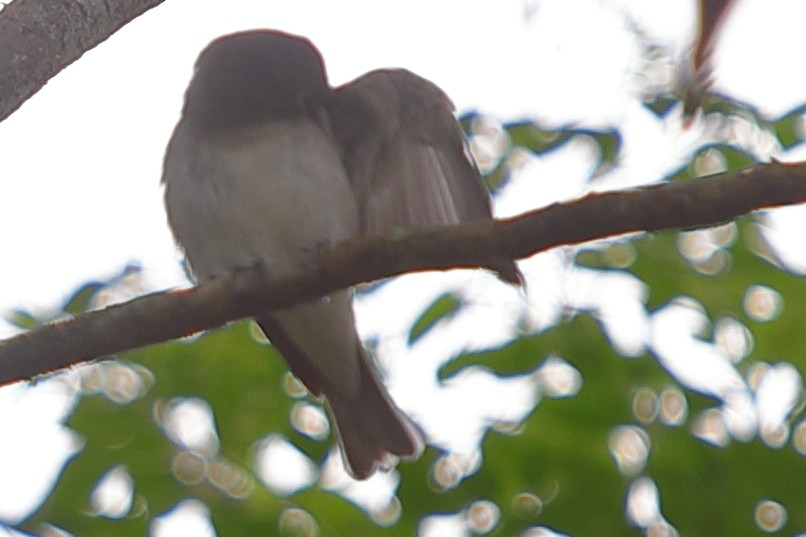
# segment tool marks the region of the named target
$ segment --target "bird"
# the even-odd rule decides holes
[[[166,149],[162,178],[168,223],[196,281],[225,277],[239,269],[260,265],[270,272],[299,261],[315,263],[317,251],[346,240],[401,229],[446,225],[491,218],[489,196],[470,154],[449,97],[433,83],[405,69],[378,69],[336,88],[329,84],[322,55],[309,39],[280,31],[260,29],[234,33],[217,38],[200,53],[185,98],[183,110]],[[356,331],[349,288],[306,303],[265,312],[255,317],[259,326],[309,392],[329,409],[346,470],[356,479],[366,479],[377,470],[390,470],[399,460],[418,458],[424,446],[422,432],[393,402]],[[507,259],[495,266],[505,280],[519,280],[516,264]]]

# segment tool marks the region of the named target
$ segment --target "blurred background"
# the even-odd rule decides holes
[[[628,236],[545,252],[521,262],[528,289],[523,294],[481,271],[413,274],[359,290],[355,301],[359,330],[378,360],[394,397],[424,430],[430,447],[420,460],[358,484],[343,472],[325,414],[312,402],[250,322],[131,353],[37,382],[0,387],[0,531],[13,535],[238,535],[256,532],[286,535],[639,535],[806,535],[806,427],[802,384],[804,296],[803,209],[799,207],[759,212],[713,229]],[[682,110],[691,82],[699,3],[693,1],[555,0],[363,2],[227,2],[171,0],[139,17],[57,76],[0,126],[0,214],[6,260],[0,267],[0,334],[5,337],[43,322],[154,291],[188,285],[165,220],[160,182],[162,158],[199,50],[220,34],[252,28],[275,28],[309,37],[322,52],[332,84],[340,84],[378,67],[405,67],[435,82],[451,96],[492,193],[497,216],[509,216],[597,191],[691,178],[771,160],[801,161],[806,80],[800,69],[806,4],[795,0],[736,0],[715,37],[711,81],[688,118]]]

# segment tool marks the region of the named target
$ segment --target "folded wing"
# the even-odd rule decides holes
[[[464,134],[454,115],[454,106],[445,93],[431,82],[404,69],[373,71],[335,90],[327,106],[332,133],[340,148],[343,161],[356,197],[360,218],[360,230],[362,234],[384,233],[395,229],[450,225],[491,218],[489,195],[478,170],[467,150]],[[514,282],[521,281],[513,261],[507,259],[494,263],[504,279]]]
[[[383,232],[398,227],[412,227],[453,224],[490,217],[488,196],[477,169],[465,150],[463,133],[453,114],[453,105],[447,96],[432,83],[406,70],[375,70],[336,90],[329,107],[334,135],[342,149],[343,159],[359,201],[363,231],[367,233]]]

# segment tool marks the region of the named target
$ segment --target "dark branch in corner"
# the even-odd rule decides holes
[[[86,52],[105,40],[123,26],[146,11],[160,4],[164,0],[97,0],[90,2],[81,2],[58,0],[15,0],[0,10],[0,74],[0,122],[9,116],[29,98],[43,87],[46,82]]]
[[[291,267],[282,274],[265,275],[259,268],[241,271],[229,278],[209,282],[191,289],[153,294],[65,321],[37,328],[0,344],[0,385],[22,379],[27,379],[84,361],[191,334],[249,316],[268,307],[285,307],[355,284],[414,271],[494,266],[501,255],[517,259],[560,245],[573,244],[629,232],[701,227],[719,224],[757,209],[806,202],[806,164],[772,163],[744,171],[626,191],[589,195],[572,203],[558,204],[512,219],[414,231],[407,234],[350,241],[323,252],[317,266]]]

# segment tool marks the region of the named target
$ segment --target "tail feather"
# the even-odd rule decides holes
[[[401,458],[417,458],[423,449],[423,442],[417,429],[396,406],[372,369],[365,356],[361,356],[361,378],[360,391],[355,399],[344,397],[335,389],[332,394],[325,392],[347,467],[351,474],[358,479],[365,479],[377,469],[390,469]]]
[[[359,372],[358,389],[354,395],[333,385],[316,364],[288,334],[276,317],[270,314],[261,316],[258,323],[272,343],[283,355],[291,369],[314,395],[325,399],[331,412],[336,437],[339,442],[347,470],[357,479],[367,478],[377,469],[389,469],[401,458],[416,458],[424,448],[422,438],[418,430],[393,402],[361,347],[357,347]]]

